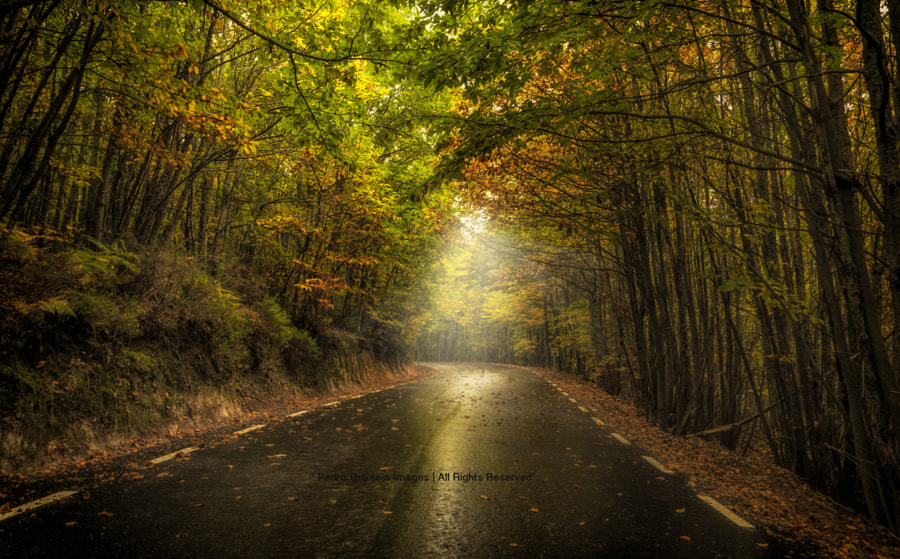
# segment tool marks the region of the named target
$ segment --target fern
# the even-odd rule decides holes
[[[34,305],[36,307],[42,312],[44,316],[53,316],[57,318],[75,318],[76,315],[70,304],[67,300],[60,297],[53,297],[49,299],[40,301]]]
[[[83,286],[95,284],[117,284],[127,281],[138,272],[137,256],[127,250],[123,241],[119,240],[111,245],[105,245],[93,239],[89,239],[94,246],[96,250],[79,249],[71,251],[69,258],[69,265],[81,274],[79,280]]]

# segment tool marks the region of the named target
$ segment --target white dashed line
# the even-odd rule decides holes
[[[569,397],[569,401],[577,405],[577,401],[573,398]]]
[[[587,409],[582,406],[580,406],[579,404],[578,409],[585,413],[589,413]]]
[[[605,426],[605,424],[603,421],[596,417],[593,417],[594,422],[601,426]]]
[[[322,405],[322,407],[329,407],[334,406],[340,403],[340,401],[334,401]]]
[[[258,425],[254,425],[242,430],[234,432],[235,435],[239,435],[248,433],[262,428],[266,426],[265,424],[260,424]]]
[[[62,491],[16,507],[7,512],[0,515],[0,521],[37,508],[60,500],[75,494],[79,491]]]
[[[190,447],[183,449],[163,456],[150,460],[151,463],[155,465],[170,460],[174,458],[179,454],[185,455],[193,452],[199,449],[196,447]]]
[[[674,474],[674,471],[671,470],[662,465],[662,464],[653,458],[649,456],[641,456],[644,460],[664,474]]]
[[[570,395],[566,392],[562,390],[559,390],[562,392],[560,393],[566,396],[568,396]]]
[[[296,412],[287,415],[287,417],[294,418],[292,417],[297,417],[305,414],[308,413],[308,410],[304,410]]]
[[[631,445],[630,441],[629,441],[624,437],[616,433],[612,433],[611,436],[616,439],[620,442],[626,445]]]
[[[699,498],[707,503],[724,516],[740,527],[748,529],[754,529],[754,526],[743,519],[732,511],[721,504],[713,498],[708,496],[698,495]]]

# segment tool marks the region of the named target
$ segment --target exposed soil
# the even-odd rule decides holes
[[[780,539],[793,540],[807,549],[819,549],[818,556],[832,558],[900,558],[900,540],[884,528],[874,525],[834,501],[810,488],[798,477],[773,463],[767,455],[752,449],[742,456],[717,444],[698,437],[688,438],[668,434],[650,422],[635,408],[622,400],[610,395],[594,384],[556,370],[532,368],[538,375],[559,385],[574,398],[634,444],[645,449],[670,468],[688,475],[689,483],[701,493],[709,494],[733,510],[753,521],[757,526]]]

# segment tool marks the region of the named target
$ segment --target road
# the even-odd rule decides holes
[[[311,410],[262,426],[248,426],[220,443],[115,474],[116,481],[66,488],[74,493],[61,500],[0,520],[0,557],[384,557],[766,557],[773,553],[757,530],[740,526],[693,492],[683,477],[645,459],[646,455],[552,385],[527,370],[498,366],[439,364],[439,373],[426,379]]]

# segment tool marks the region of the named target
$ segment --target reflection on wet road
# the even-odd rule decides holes
[[[345,401],[242,433],[229,442],[144,467],[137,475],[117,483],[75,488],[75,495],[0,522],[0,556],[40,557],[81,555],[88,549],[94,557],[324,557],[339,556],[380,557],[764,557],[761,535],[751,528],[741,527],[694,495],[681,476],[642,456],[646,453],[630,445],[548,383],[528,371],[512,367],[442,364],[438,376]]]

